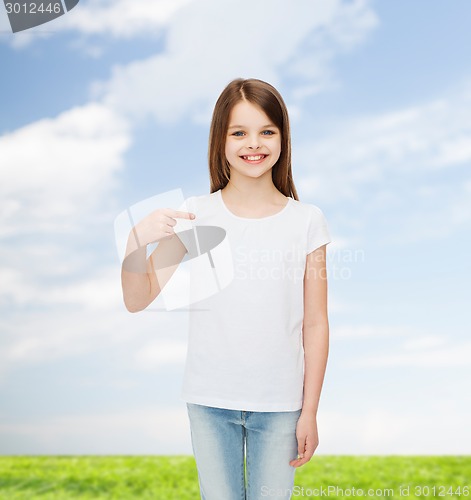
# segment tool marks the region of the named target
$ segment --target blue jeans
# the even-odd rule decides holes
[[[243,411],[217,408],[190,403],[186,403],[189,417],[192,445],[198,472],[199,485],[202,500],[259,500],[267,498],[290,499],[294,484],[295,468],[288,463],[297,457],[296,425],[302,410],[282,412],[263,412]]]

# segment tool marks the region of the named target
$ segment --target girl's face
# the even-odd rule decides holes
[[[262,109],[244,100],[237,103],[233,108],[230,115],[229,124],[226,136],[225,154],[231,168],[235,170],[242,175],[252,177],[260,177],[272,168],[280,157],[281,149],[281,132],[271,121]]]

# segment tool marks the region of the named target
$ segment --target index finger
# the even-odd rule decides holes
[[[186,212],[174,210],[172,212],[172,216],[178,218],[192,219],[195,218],[195,214],[194,214],[190,212]]]

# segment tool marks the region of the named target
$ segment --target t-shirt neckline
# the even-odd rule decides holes
[[[288,200],[286,204],[280,211],[268,216],[256,218],[252,218],[242,217],[235,214],[231,211],[229,209],[226,205],[222,197],[222,191],[220,188],[217,192],[218,199],[224,210],[232,217],[240,220],[249,221],[261,221],[273,218],[283,214],[288,208],[292,201],[292,197],[287,197]]]

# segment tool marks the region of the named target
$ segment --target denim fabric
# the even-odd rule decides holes
[[[198,472],[199,484],[202,500],[260,500],[268,498],[290,499],[294,484],[295,468],[288,463],[297,457],[296,425],[302,410],[282,412],[259,412],[224,409],[190,403],[186,403],[189,417],[192,445]]]

